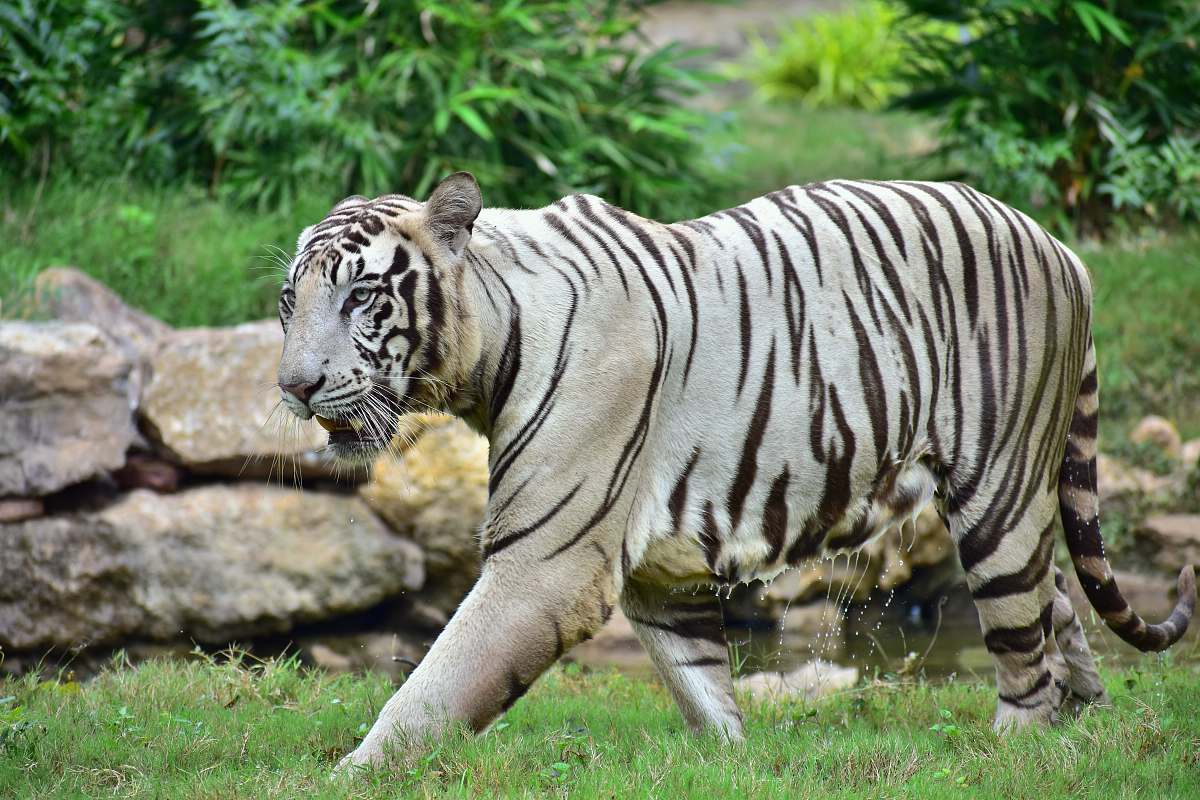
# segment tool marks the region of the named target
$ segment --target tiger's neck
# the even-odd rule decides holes
[[[490,210],[485,210],[477,224],[476,234],[466,252],[459,277],[458,354],[454,383],[459,389],[447,404],[449,410],[489,439],[503,422],[505,409],[511,406],[521,376],[544,376],[553,371],[554,347],[535,335],[537,331],[553,329],[550,319],[573,306],[570,284],[558,279],[553,263],[524,234],[521,217],[529,212],[503,211],[501,219],[488,219]]]

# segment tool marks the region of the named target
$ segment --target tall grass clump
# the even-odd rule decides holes
[[[750,80],[761,97],[769,101],[798,102],[809,108],[843,107],[880,110],[906,89],[903,73],[915,54],[899,25],[901,14],[900,6],[882,0],[869,0],[851,5],[847,10],[809,15],[792,21],[782,28],[776,41],[769,42],[760,37],[752,40],[749,62],[734,73]]]

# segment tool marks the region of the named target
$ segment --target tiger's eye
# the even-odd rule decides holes
[[[363,287],[360,287],[353,290],[350,297],[357,303],[364,303],[372,297],[373,293],[371,289]]]

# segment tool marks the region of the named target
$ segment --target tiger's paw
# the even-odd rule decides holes
[[[1046,702],[1033,706],[1018,706],[1007,702],[1002,699],[998,706],[993,726],[994,731],[1000,735],[1011,734],[1031,727],[1046,727],[1056,724],[1059,720],[1058,710],[1051,703]]]
[[[360,746],[342,758],[338,763],[331,774],[331,779],[343,779],[349,776],[353,776],[380,768],[386,763],[386,755],[382,750]]]

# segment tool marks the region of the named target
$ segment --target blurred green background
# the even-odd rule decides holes
[[[703,4],[622,1],[312,0],[4,1],[0,1],[0,314],[21,316],[33,277],[50,264],[76,264],[143,308],[175,325],[219,325],[272,315],[279,276],[273,255],[291,253],[295,235],[345,194],[399,191],[421,197],[441,175],[462,168],[477,173],[489,205],[537,206],[574,191],[590,191],[643,215],[671,220],[702,215],[785,185],[829,178],[950,178],[963,180],[1032,214],[1079,251],[1095,274],[1106,444],[1154,468],[1125,441],[1125,432],[1144,413],[1166,415],[1190,438],[1200,434],[1200,52],[1200,5],[1191,0],[925,0]]]

